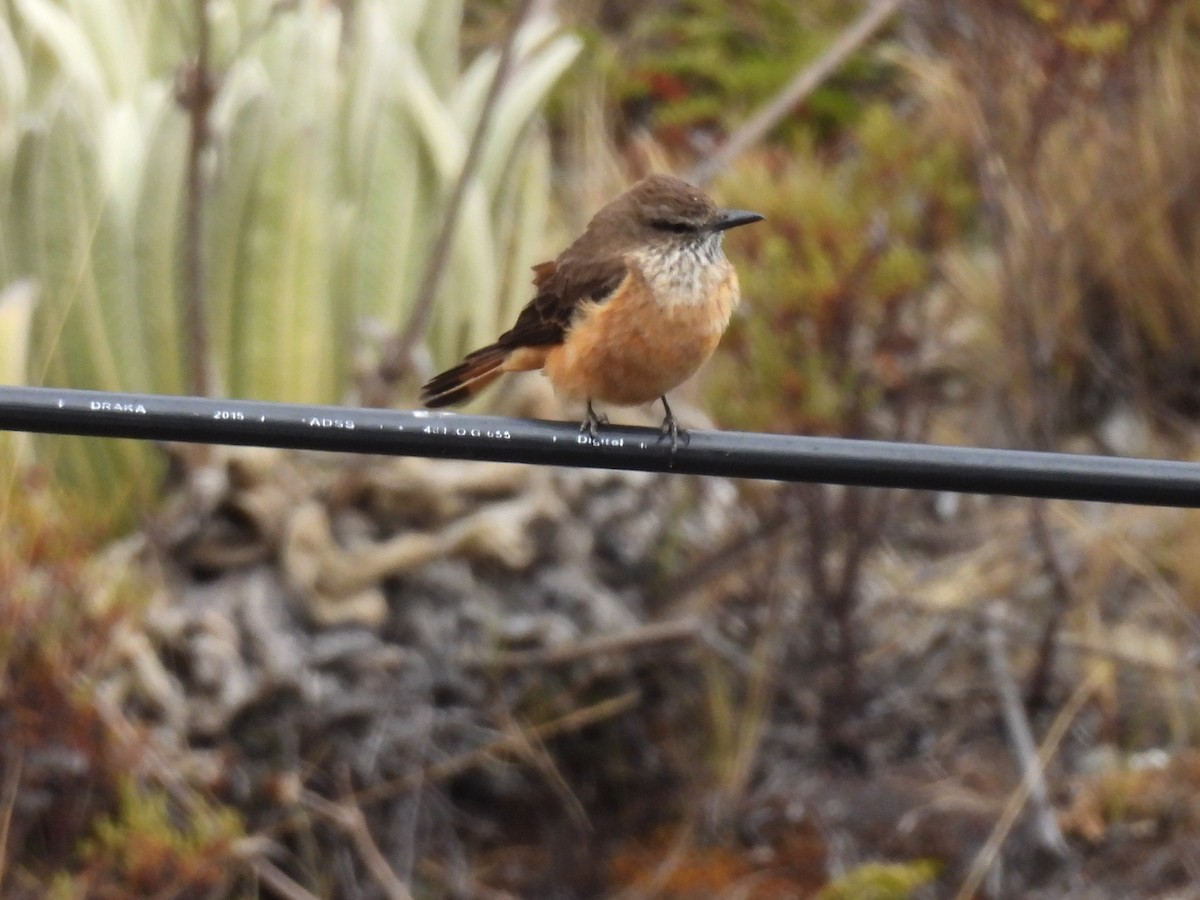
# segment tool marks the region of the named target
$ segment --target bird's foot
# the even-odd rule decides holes
[[[686,447],[690,439],[688,432],[680,427],[664,395],[661,399],[665,410],[665,416],[660,431],[659,441],[670,439],[670,452],[672,459],[680,443]]]
[[[674,453],[678,446],[687,446],[690,440],[690,434],[680,426],[673,415],[669,415],[664,418],[660,431],[659,442],[669,439],[671,452]]]
[[[599,439],[598,430],[600,425],[606,425],[610,423],[607,415],[597,415],[593,408],[591,401],[589,400],[586,406],[586,413],[585,418],[580,427],[580,431],[588,434],[594,442]]]

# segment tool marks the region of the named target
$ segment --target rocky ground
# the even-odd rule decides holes
[[[161,575],[161,590],[136,627],[122,629],[100,689],[112,709],[151,734],[170,776],[242,810],[250,840],[241,850],[262,883],[287,878],[322,896],[396,896],[397,885],[457,896],[807,897],[822,896],[1185,897],[1200,868],[1200,808],[1193,799],[1200,758],[1186,747],[1195,723],[1194,652],[1200,628],[1163,563],[1144,548],[1169,545],[1195,522],[1191,512],[1028,502],[740,484],[714,479],[401,459],[345,460],[230,448],[197,465],[132,554]],[[887,521],[870,548],[837,529],[849,505],[863,504]],[[847,572],[855,559],[853,583],[820,587],[812,571]]]

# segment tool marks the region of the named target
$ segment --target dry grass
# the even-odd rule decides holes
[[[956,281],[966,307],[987,322],[979,349],[989,362],[976,370],[1003,388],[1009,428],[1016,441],[1049,446],[1080,426],[1093,429],[1121,403],[1164,425],[1196,412],[1193,348],[1200,335],[1200,314],[1193,300],[1200,289],[1200,215],[1191,199],[1200,180],[1194,148],[1200,135],[1200,48],[1195,39],[1197,5],[1164,3],[1028,4],[1012,0],[1000,3],[924,4],[920,20],[937,53],[908,59],[922,93],[941,129],[972,145],[989,235],[989,253],[977,256],[974,274],[960,264]]]

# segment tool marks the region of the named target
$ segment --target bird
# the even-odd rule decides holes
[[[580,428],[595,441],[607,418],[596,415],[592,402],[618,406],[637,406],[661,400],[665,414],[660,435],[670,438],[672,454],[682,434],[665,395],[693,375],[713,353],[740,299],[738,275],[722,249],[725,231],[763,220],[761,213],[718,207],[705,192],[674,176],[652,173],[597,211],[581,235],[554,260],[533,266],[535,295],[519,313],[513,326],[490,344],[468,354],[460,363],[427,381],[419,396],[425,407],[438,408],[466,402],[506,373],[542,369],[560,397],[585,404],[586,416]]]

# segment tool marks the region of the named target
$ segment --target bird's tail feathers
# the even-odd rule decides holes
[[[435,408],[459,404],[470,400],[491,384],[505,372],[505,364],[512,353],[510,349],[494,344],[470,353],[461,363],[436,376],[423,386],[420,399],[426,407]]]

